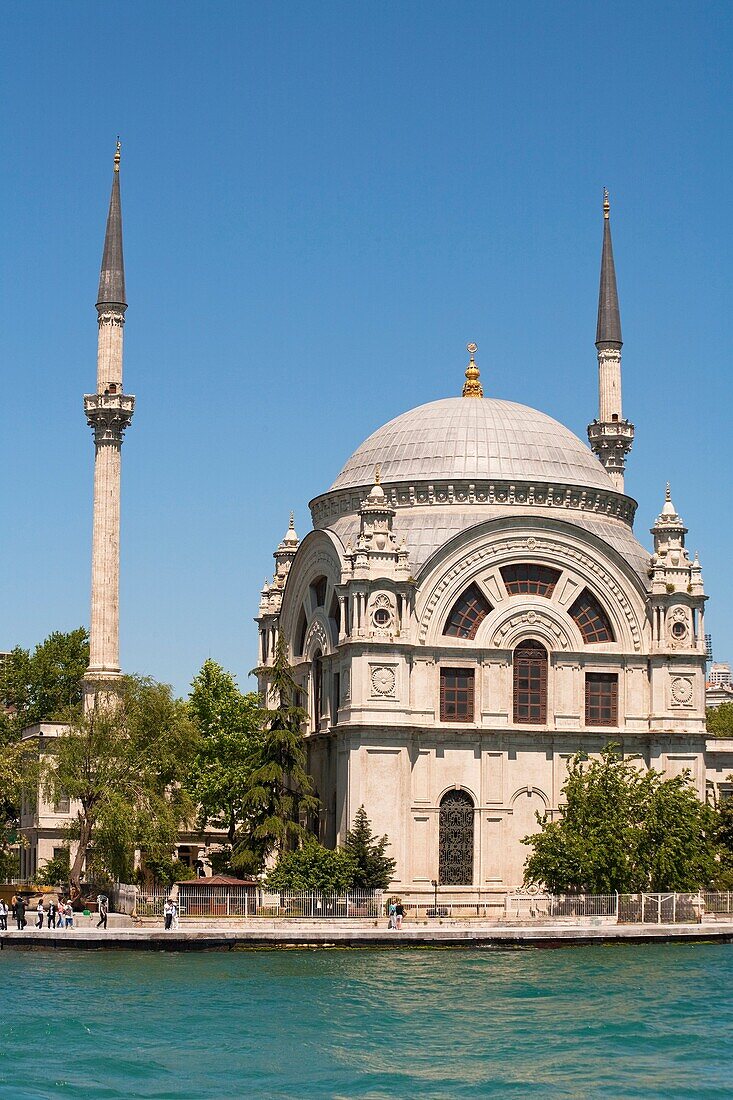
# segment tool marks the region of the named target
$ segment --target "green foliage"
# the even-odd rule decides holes
[[[307,770],[307,751],[301,725],[307,720],[307,713],[295,703],[297,688],[288,662],[286,645],[281,635],[278,641],[273,666],[267,669],[272,694],[277,703],[275,709],[263,711],[263,733],[242,805],[246,823],[239,835],[232,858],[232,864],[239,873],[259,871],[272,851],[279,854],[299,846],[309,835],[308,829],[300,821],[301,815],[306,818],[317,810],[319,801],[313,792],[313,781]]]
[[[341,893],[351,888],[358,868],[352,855],[344,849],[327,849],[310,836],[300,849],[280,853],[276,866],[266,877],[265,883],[268,888],[275,890],[300,890],[327,893]]]
[[[716,818],[715,838],[719,846],[719,861],[715,884],[716,889],[724,891],[733,890],[733,799],[728,798],[720,803],[717,809]]]
[[[57,886],[69,884],[70,867],[70,854],[67,848],[62,856],[47,860],[36,876],[37,885]]]
[[[146,854],[143,866],[139,869],[137,877],[142,881],[150,881],[154,884],[168,887],[175,882],[189,881],[197,878],[194,870],[179,860],[173,858],[169,853],[156,858]]]
[[[0,679],[0,700],[7,710],[0,725],[0,735],[4,741],[16,740],[26,726],[42,721],[64,721],[81,714],[82,698],[82,682],[89,660],[88,634],[85,629],[80,628],[68,633],[54,632],[31,652],[16,646],[3,662]]]
[[[244,694],[239,691],[233,676],[212,660],[207,660],[193,682],[189,700],[189,712],[200,734],[198,748],[192,759],[186,782],[189,792],[199,808],[198,825],[202,829],[210,823],[217,827],[226,829],[229,843],[233,843],[237,829],[245,823],[244,803],[262,740],[259,699],[255,693]]]
[[[396,861],[385,854],[389,841],[386,835],[379,838],[375,838],[363,804],[356,813],[352,829],[347,832],[344,848],[353,858],[356,867],[353,884],[354,889],[367,890],[386,890],[394,874]]]
[[[709,707],[706,711],[706,726],[707,730],[712,736],[719,737],[733,737],[733,702],[728,703],[723,703],[716,707]]]
[[[169,687],[147,679],[127,677],[121,681],[118,700],[96,706],[93,711],[78,718],[64,734],[49,744],[43,764],[43,783],[48,796],[55,799],[64,794],[80,805],[69,835],[80,842],[69,878],[78,891],[84,851],[93,844],[95,865],[120,878],[130,878],[135,847],[143,849],[154,859],[170,853],[182,822],[192,819],[194,808],[180,784],[196,746],[196,733],[183,702],[173,698]]]
[[[592,761],[582,752],[572,758],[564,790],[566,802],[557,821],[538,816],[541,831],[523,839],[534,849],[525,864],[525,882],[545,885],[552,892],[576,891],[600,894],[667,890],[690,891],[711,883],[716,873],[715,821],[713,812],[698,800],[688,774],[668,779],[655,770],[640,770],[629,760],[624,760],[615,745],[609,745]]]

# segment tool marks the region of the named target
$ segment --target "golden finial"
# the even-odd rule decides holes
[[[289,527],[290,529],[294,529],[294,511],[291,510],[290,513],[289,523]]]
[[[474,356],[479,347],[474,343],[469,343],[465,346],[469,354],[470,360],[465,372],[466,381],[463,388],[462,396],[466,397],[483,398],[483,390],[479,380],[480,372],[476,366]]]
[[[603,203],[604,219],[608,219],[609,217],[610,208],[609,193],[608,189],[604,187],[603,192]]]
[[[381,464],[377,463],[375,467],[375,484],[380,486],[381,482]]]
[[[671,502],[671,488],[670,483],[671,482],[667,481],[666,486],[665,497],[665,501]]]
[[[116,145],[116,149],[114,157],[114,171],[119,173],[119,169],[121,157],[121,144],[120,139],[118,134]]]

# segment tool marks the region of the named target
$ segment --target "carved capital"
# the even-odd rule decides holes
[[[105,325],[110,325],[120,327],[124,326],[125,320],[124,313],[124,309],[106,307],[98,307],[98,322],[100,326]]]
[[[84,396],[84,409],[88,424],[93,428],[96,446],[104,444],[121,445],[124,433],[132,418],[135,399],[133,395],[123,394],[94,394]]]

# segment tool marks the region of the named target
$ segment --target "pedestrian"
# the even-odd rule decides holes
[[[388,930],[394,930],[396,927],[396,906],[393,900],[389,903],[388,914],[389,918],[388,923]]]
[[[65,924],[67,929],[74,927],[74,914],[72,904],[70,900],[66,903],[65,910]]]
[[[13,914],[16,921],[18,930],[23,930],[26,925],[25,913],[26,909],[25,903],[21,895],[17,895],[15,898],[15,902],[13,908]]]
[[[9,910],[7,904],[4,899],[0,899],[0,931],[7,931],[7,922]]]
[[[171,930],[172,926],[174,911],[173,903],[171,899],[167,899],[163,907],[164,925],[165,930]]]
[[[403,918],[404,918],[404,907],[401,901],[398,901],[395,906],[395,911],[396,929],[401,930]]]
[[[99,919],[97,925],[97,927],[103,926],[105,930],[107,929],[108,911],[108,902],[106,897],[100,895],[99,906]]]
[[[36,908],[36,929],[43,929],[44,917],[44,911],[43,902],[42,898],[39,898]]]
[[[177,903],[174,899],[171,902],[173,912],[172,915],[172,926],[173,930],[177,930],[179,927],[179,908]]]
[[[54,928],[55,930],[56,926],[57,904],[52,896],[49,900],[49,904],[47,912],[47,925],[48,929]]]

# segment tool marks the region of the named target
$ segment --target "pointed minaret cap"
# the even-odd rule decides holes
[[[622,344],[621,324],[610,225],[610,204],[608,190],[604,188],[603,210],[604,214],[604,226],[596,342],[596,346],[603,344],[615,344],[620,348]]]
[[[294,526],[294,514],[292,510],[290,513],[289,526],[285,535],[282,541],[282,546],[297,546],[299,541]]]
[[[670,517],[676,517],[677,513],[671,498],[671,492],[670,483],[666,482],[665,501],[660,515]]]
[[[114,161],[114,172],[106,230],[98,293],[97,308],[116,306],[124,311],[127,306],[126,299],[123,252],[121,203],[120,196],[119,171],[121,144],[118,137]]]
[[[381,484],[381,464],[377,464],[375,467],[374,484],[367,498],[372,502],[385,500],[385,494]]]

